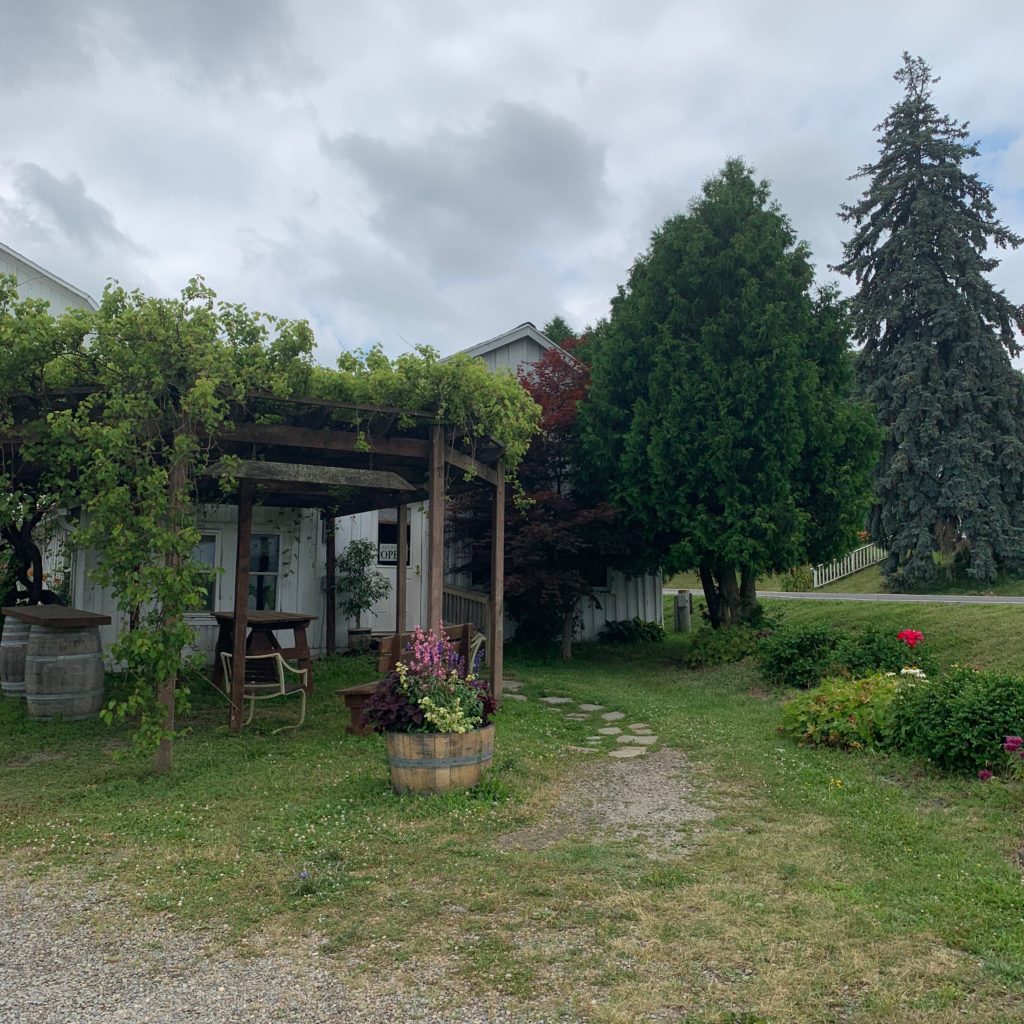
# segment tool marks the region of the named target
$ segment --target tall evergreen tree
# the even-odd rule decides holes
[[[852,382],[844,307],[832,290],[812,295],[813,273],[806,250],[771,197],[767,182],[757,182],[742,161],[732,160],[706,184],[687,212],[668,219],[654,234],[649,250],[636,260],[627,283],[613,301],[611,317],[593,333],[593,389],[581,409],[586,443],[583,476],[610,491],[636,535],[645,540],[648,563],[699,571],[714,626],[749,620],[756,611],[756,576],[788,569],[807,560],[830,557],[850,541],[863,522],[870,470],[878,450],[870,410],[849,400]]]
[[[923,59],[905,54],[895,77],[906,93],[876,130],[881,132],[879,160],[861,167],[853,177],[869,179],[860,201],[842,207],[840,216],[855,226],[837,270],[854,278],[859,289],[852,305],[854,338],[864,344],[859,366],[867,393],[887,433],[876,475],[877,502],[869,519],[871,534],[891,552],[884,568],[891,587],[901,589],[926,581],[945,566],[962,568],[978,581],[990,582],[999,570],[1024,569],[1022,383],[1009,358],[1020,351],[1013,327],[1021,327],[1021,312],[985,276],[999,264],[987,248],[1017,248],[1024,240],[997,221],[989,187],[963,166],[980,151],[968,138],[968,126],[938,112],[930,91],[938,80]]]

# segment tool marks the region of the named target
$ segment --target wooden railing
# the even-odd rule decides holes
[[[828,563],[823,563],[813,568],[813,587],[818,588],[834,581],[850,575],[884,560],[887,554],[885,550],[875,543],[870,543],[858,548],[841,558]]]
[[[490,607],[489,596],[485,593],[446,585],[443,590],[442,619],[447,624],[472,623],[479,632],[487,633],[489,629]]]

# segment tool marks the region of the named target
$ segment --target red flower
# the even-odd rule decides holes
[[[993,778],[993,773],[987,769],[983,769],[978,772],[978,778],[983,781],[987,781]]]
[[[922,631],[910,629],[905,629],[897,634],[897,638],[912,649],[919,643],[923,641],[924,637]]]
[[[1006,752],[1013,752],[1019,750],[1024,744],[1024,738],[1017,736],[1006,736],[1003,748]]]

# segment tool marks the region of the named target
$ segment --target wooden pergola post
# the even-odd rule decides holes
[[[398,534],[395,596],[396,594],[396,635],[400,636],[407,629],[407,578],[408,544],[408,505],[400,504],[397,510],[397,528]]]
[[[324,511],[325,523],[325,535],[326,539],[325,624],[326,635],[325,644],[327,656],[336,653],[336,619],[337,597],[335,592],[336,582],[336,521],[332,510],[328,509]]]
[[[503,676],[504,560],[505,509],[505,476],[503,460],[499,460],[495,466],[496,474],[492,508],[491,555],[491,594],[490,607],[491,617],[488,647],[490,652],[491,690],[496,701],[501,701]]]
[[[428,603],[427,628],[436,630],[441,628],[443,613],[444,535],[444,427],[435,425],[431,430],[431,445],[428,478]]]
[[[230,708],[229,729],[231,733],[239,733],[242,726],[246,639],[248,612],[254,484],[249,480],[241,479],[239,483],[238,508],[238,522],[234,603],[232,674],[230,682]]]

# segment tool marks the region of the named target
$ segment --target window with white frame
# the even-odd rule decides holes
[[[280,534],[253,534],[251,539],[250,554],[250,572],[248,606],[250,610],[263,610],[274,611],[278,610],[280,570]]]
[[[192,611],[199,614],[212,613],[216,607],[217,579],[217,568],[219,564],[219,536],[215,533],[203,533],[192,554],[192,561],[202,566],[204,570],[204,592],[202,603]]]

